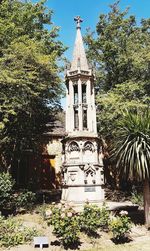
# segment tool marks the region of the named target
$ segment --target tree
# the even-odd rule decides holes
[[[127,180],[136,181],[142,181],[144,184],[144,206],[146,226],[150,227],[150,187],[149,183],[150,177],[150,113],[149,109],[144,109],[142,110],[138,110],[133,113],[133,112],[128,111],[124,113],[122,120],[119,121],[115,135],[116,137],[116,141],[113,146],[113,153],[112,157],[115,158],[116,164],[116,168],[118,168],[118,172],[121,179],[123,178]]]
[[[148,92],[146,92],[144,87],[145,85],[146,84],[141,81],[139,81],[135,83],[131,80],[126,83],[117,84],[115,87],[105,93],[98,93],[96,97],[97,106],[97,110],[98,128],[99,134],[103,135],[106,141],[109,140],[114,140],[113,136],[116,129],[117,122],[122,118],[122,110],[126,109],[127,108],[134,111],[137,107],[142,108],[147,107],[147,106],[150,101],[150,96],[148,96]]]
[[[49,119],[53,117],[60,105],[60,96],[63,90],[59,76],[60,69],[58,66],[58,60],[60,60],[65,49],[60,41],[57,41],[58,27],[53,26],[51,22],[52,11],[47,9],[44,5],[44,1],[35,4],[28,2],[3,0],[1,3],[0,14],[0,43],[1,47],[0,52],[0,69],[1,73],[0,78],[0,86],[1,90],[0,99],[0,139],[1,161],[4,166],[8,167],[11,163],[15,152],[20,152],[26,149],[34,149],[40,146],[41,137],[46,128],[46,124]],[[45,28],[46,24],[49,30]]]
[[[87,43],[87,50],[89,59],[95,66],[97,82],[96,83],[96,97],[97,109],[98,131],[105,140],[108,147],[105,151],[106,164],[104,170],[117,170],[112,166],[116,163],[109,163],[107,156],[109,155],[109,147],[112,148],[117,141],[118,143],[120,135],[117,134],[118,128],[118,122],[123,118],[123,110],[128,109],[129,111],[134,113],[136,109],[143,109],[150,106],[150,81],[149,83],[150,76],[150,19],[142,19],[140,25],[137,25],[135,16],[128,16],[128,8],[124,11],[119,10],[119,1],[118,1],[110,6],[110,12],[107,14],[101,14],[96,27],[96,35],[89,30],[85,38],[85,42]],[[117,168],[118,172],[124,168],[124,165],[118,161]],[[117,158],[121,158],[121,152],[119,152],[120,143],[118,147],[118,152]],[[148,182],[145,175],[145,182],[147,182],[144,187],[149,189]],[[130,168],[130,158],[128,158],[128,166],[126,163],[126,168]],[[140,171],[138,171],[136,176],[140,175]],[[125,139],[121,143],[126,142]],[[146,216],[146,221],[148,221]]]
[[[96,27],[96,32],[97,34],[95,38],[94,33],[89,31],[85,37],[85,41],[88,47],[88,54],[89,60],[93,63],[95,63],[97,80],[97,89],[108,90],[112,89],[117,84],[123,83],[129,80],[134,79],[140,77],[148,80],[150,72],[149,71],[149,58],[148,47],[145,52],[145,48],[150,46],[149,35],[150,19],[146,20],[142,18],[141,26],[137,26],[135,16],[131,16],[127,17],[128,9],[122,12],[120,11],[118,6],[120,1],[118,1],[109,7],[111,8],[109,13],[105,15],[103,14],[100,15],[99,20]],[[143,62],[143,56],[147,61]],[[143,64],[142,67],[141,66],[142,62]]]
[[[95,65],[97,82],[96,80],[96,97],[98,121],[100,125],[100,133],[107,137],[112,137],[113,130],[115,130],[116,122],[121,116],[121,110],[122,106],[127,108],[132,106],[133,110],[137,106],[147,105],[150,101],[150,82],[149,84],[150,72],[150,19],[142,19],[140,27],[136,24],[136,20],[134,16],[128,16],[128,9],[122,12],[119,9],[119,0],[116,3],[110,6],[111,8],[109,13],[105,15],[101,13],[96,29],[96,36],[89,31],[85,38],[88,48],[88,56],[90,61]]]

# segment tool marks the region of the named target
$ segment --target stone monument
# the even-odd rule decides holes
[[[96,113],[94,87],[94,74],[92,69],[88,65],[82,38],[80,24],[83,20],[78,16],[74,19],[77,24],[77,31],[73,55],[73,59],[70,66],[66,70],[65,80],[67,93],[66,96],[67,103],[66,112],[66,130],[67,136],[62,140],[63,148],[63,164],[62,169],[63,175],[62,200],[64,201],[78,203],[83,203],[88,200],[89,202],[97,203],[104,200],[104,190],[102,186],[104,182],[103,169],[103,165],[100,141],[97,134]]]

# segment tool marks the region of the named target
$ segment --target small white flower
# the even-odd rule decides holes
[[[58,209],[61,209],[62,206],[60,202],[57,206]]]
[[[51,210],[47,210],[45,213],[46,217],[50,217],[52,215],[52,211]]]
[[[67,215],[68,217],[72,217],[72,213],[70,212],[68,212]]]
[[[120,214],[121,216],[128,215],[128,212],[123,210],[119,212],[121,213]]]

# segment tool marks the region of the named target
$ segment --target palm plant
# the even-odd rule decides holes
[[[118,122],[116,133],[116,138],[112,155],[115,159],[117,168],[121,177],[129,180],[133,180],[142,181],[143,183],[144,208],[145,212],[145,222],[148,227],[150,227],[150,188],[149,184],[150,178],[150,109],[144,109],[146,110],[132,112],[128,111],[125,112],[121,121]]]

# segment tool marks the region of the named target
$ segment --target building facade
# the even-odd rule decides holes
[[[30,149],[22,152],[22,154],[16,154],[14,160],[12,164],[12,168],[11,173],[16,182],[16,188],[25,188],[37,191],[50,191],[54,190],[61,189],[61,177],[62,155],[62,140],[66,135],[65,131],[64,114],[63,112],[56,116],[55,120],[48,123],[47,126],[47,131],[42,137],[41,151],[34,152]]]

